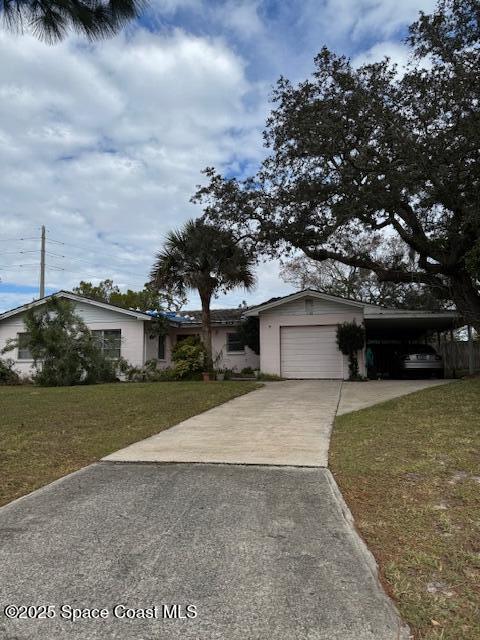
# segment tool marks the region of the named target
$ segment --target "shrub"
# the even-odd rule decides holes
[[[129,365],[126,361],[123,362],[120,370],[126,377],[129,382],[151,382],[170,381],[175,379],[174,371],[170,368],[166,369],[158,369],[158,365],[157,360],[153,359],[147,361],[143,367],[137,367]]]
[[[110,382],[116,380],[116,361],[107,359],[102,352],[98,343],[84,322],[74,311],[74,305],[69,301],[52,297],[40,309],[32,308],[26,312],[24,320],[26,332],[22,345],[30,350],[36,372],[33,377],[35,383],[44,386],[67,386],[79,384],[90,384],[100,382]],[[10,350],[18,346],[18,339],[9,342],[4,351]]]
[[[262,381],[281,381],[286,380],[283,378],[275,374],[271,374],[267,373],[259,372],[257,376],[257,380]]]
[[[20,384],[21,382],[19,374],[13,369],[15,362],[11,359],[1,360],[0,358],[0,385],[13,385]]]
[[[239,326],[238,331],[245,345],[249,347],[255,354],[260,355],[260,343],[259,320],[257,317],[248,316]]]
[[[241,371],[240,373],[244,375],[253,375],[253,371],[252,367],[244,367]]]
[[[365,330],[363,325],[357,325],[354,320],[352,323],[346,322],[337,327],[336,341],[340,351],[349,358],[349,366],[350,380],[356,380],[360,379],[359,373],[357,352],[363,348],[365,343]]]
[[[206,351],[204,346],[200,339],[192,336],[177,343],[172,350],[172,360],[175,364],[174,369],[174,374],[177,379],[191,379],[197,377],[204,370],[206,359]]]

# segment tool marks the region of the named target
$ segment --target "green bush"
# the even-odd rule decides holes
[[[204,369],[206,360],[206,351],[204,346],[200,339],[192,336],[176,343],[172,350],[172,360],[175,364],[173,369],[174,375],[177,379],[187,379],[198,378]]]
[[[363,348],[365,343],[365,330],[363,325],[357,325],[354,320],[352,323],[346,322],[337,327],[336,341],[339,349],[343,354],[348,356],[349,360],[349,366],[350,380],[356,380],[360,379],[359,373],[357,352]]]
[[[127,380],[131,382],[150,382],[171,381],[176,379],[173,369],[169,368],[165,369],[158,369],[158,365],[157,360],[152,359],[147,361],[143,367],[137,367],[129,365],[126,361],[122,361],[121,371],[126,377]]]
[[[262,381],[281,381],[286,380],[283,378],[275,374],[272,374],[260,372],[259,373],[257,377],[257,380]]]
[[[0,385],[13,385],[20,384],[21,382],[19,374],[13,368],[15,363],[12,359],[2,360],[0,358]]]
[[[241,371],[240,373],[244,375],[253,375],[254,371],[253,371],[252,367],[244,367]]]
[[[257,317],[248,316],[239,326],[238,331],[245,345],[249,347],[255,354],[260,355],[260,343],[259,320]]]
[[[26,332],[23,336],[22,346],[29,349],[32,356],[35,373],[32,377],[35,383],[44,386],[67,386],[81,384],[91,384],[99,382],[110,382],[116,380],[116,361],[105,357],[97,341],[83,321],[74,311],[74,306],[70,301],[52,297],[40,308],[31,308],[25,313],[24,323]],[[18,340],[11,340],[4,351],[18,347]]]

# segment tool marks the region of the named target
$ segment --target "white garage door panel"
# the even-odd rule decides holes
[[[294,326],[281,328],[281,373],[284,378],[343,378],[343,358],[336,345],[336,326],[327,326]]]

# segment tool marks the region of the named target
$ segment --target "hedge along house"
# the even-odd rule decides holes
[[[89,299],[66,291],[59,292],[0,314],[0,351],[6,346],[9,340],[19,339],[18,347],[2,356],[14,360],[16,370],[22,375],[29,376],[32,372],[33,361],[29,352],[22,344],[22,337],[25,333],[24,317],[27,310],[42,306],[54,295],[59,298],[69,300],[74,304],[76,312],[95,335],[104,353],[111,358],[123,358],[131,365],[141,367],[149,360],[157,360],[159,368],[166,368],[172,365],[171,354],[172,348],[176,342],[192,335],[201,335],[200,312],[168,313],[143,312]],[[241,342],[237,331],[245,309],[232,309],[230,310],[212,310],[212,332],[213,352],[217,368],[226,368],[241,371],[244,367],[259,368],[259,357]],[[156,335],[152,323],[159,314],[167,318],[167,330],[164,336]]]
[[[440,332],[449,331],[464,324],[459,314],[452,311],[436,312],[392,309],[329,295],[313,290],[305,290],[280,298],[275,298],[245,311],[245,315],[258,317],[260,333],[260,367],[262,372],[281,376],[285,378],[347,379],[349,374],[347,357],[339,351],[336,342],[336,331],[339,324],[350,321],[365,325],[367,345],[376,345],[376,351],[379,355],[379,374],[385,374],[391,353],[391,346],[425,341],[434,335],[439,336]],[[366,375],[366,356],[364,348],[358,355],[360,375]]]

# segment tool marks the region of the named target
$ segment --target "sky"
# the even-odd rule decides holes
[[[407,27],[421,11],[431,12],[434,0],[180,0],[152,0],[143,16],[115,37],[92,44],[73,35],[54,47],[40,42],[28,34],[11,34],[0,28],[0,264],[0,312],[38,297],[40,226],[47,228],[46,293],[74,287],[81,279],[96,282],[109,277],[122,288],[141,289],[167,232],[202,212],[189,200],[202,180],[201,169],[212,165],[223,174],[244,176],[253,174],[264,156],[262,135],[272,89],[280,74],[298,82],[312,73],[314,55],[324,46],[351,57],[356,64],[388,57],[402,65],[409,55],[403,43]],[[214,307],[238,306],[245,299],[250,305],[293,290],[280,280],[278,262],[259,265],[257,288],[250,293],[237,289],[214,300]],[[198,307],[198,296],[191,294],[188,307]]]

